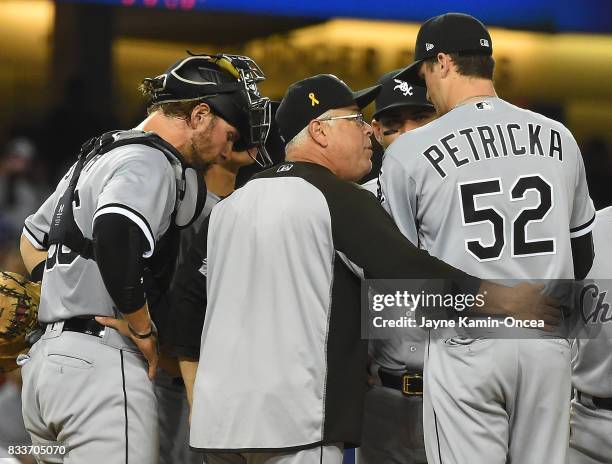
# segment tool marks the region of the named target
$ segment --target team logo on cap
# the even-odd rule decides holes
[[[409,95],[413,97],[413,87],[411,86],[405,81],[398,79],[394,79],[395,83],[397,83],[397,85],[393,88],[394,92],[395,90],[399,90],[405,97]]]
[[[434,48],[434,45],[430,43],[426,43],[425,45],[426,51],[428,51]]]
[[[311,106],[315,107],[314,106],[320,103],[318,99],[316,97],[314,93],[315,92],[310,92],[308,96],[311,102]]]
[[[490,45],[489,46],[489,41],[486,39],[480,39],[480,45],[484,47],[489,47]]]

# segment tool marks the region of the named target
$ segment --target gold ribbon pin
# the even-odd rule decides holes
[[[314,106],[320,103],[317,99],[314,93],[312,91],[308,96],[311,101],[311,105]]]

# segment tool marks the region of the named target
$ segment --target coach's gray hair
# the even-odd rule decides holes
[[[288,152],[301,145],[308,137],[309,136],[308,131],[308,126],[306,126],[299,132],[287,143],[285,148],[286,152]]]
[[[307,140],[309,136],[308,129],[308,124],[299,132],[287,143],[285,147],[285,151],[288,152],[301,145]],[[331,116],[330,112],[333,110],[328,110],[322,114],[317,117],[317,119],[325,118]],[[326,122],[334,122],[332,121],[323,121]]]

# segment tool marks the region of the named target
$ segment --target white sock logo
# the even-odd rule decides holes
[[[398,90],[403,93],[404,96],[413,95],[413,88],[405,81],[397,79],[393,80],[399,85],[397,85],[392,89],[395,90],[393,91]]]

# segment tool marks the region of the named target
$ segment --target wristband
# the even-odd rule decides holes
[[[146,339],[152,336],[158,337],[157,336],[157,329],[153,321],[151,319],[150,324],[150,328],[148,332],[144,334],[143,334],[136,332],[134,328],[128,323],[128,328],[130,332],[135,338],[140,339]]]

